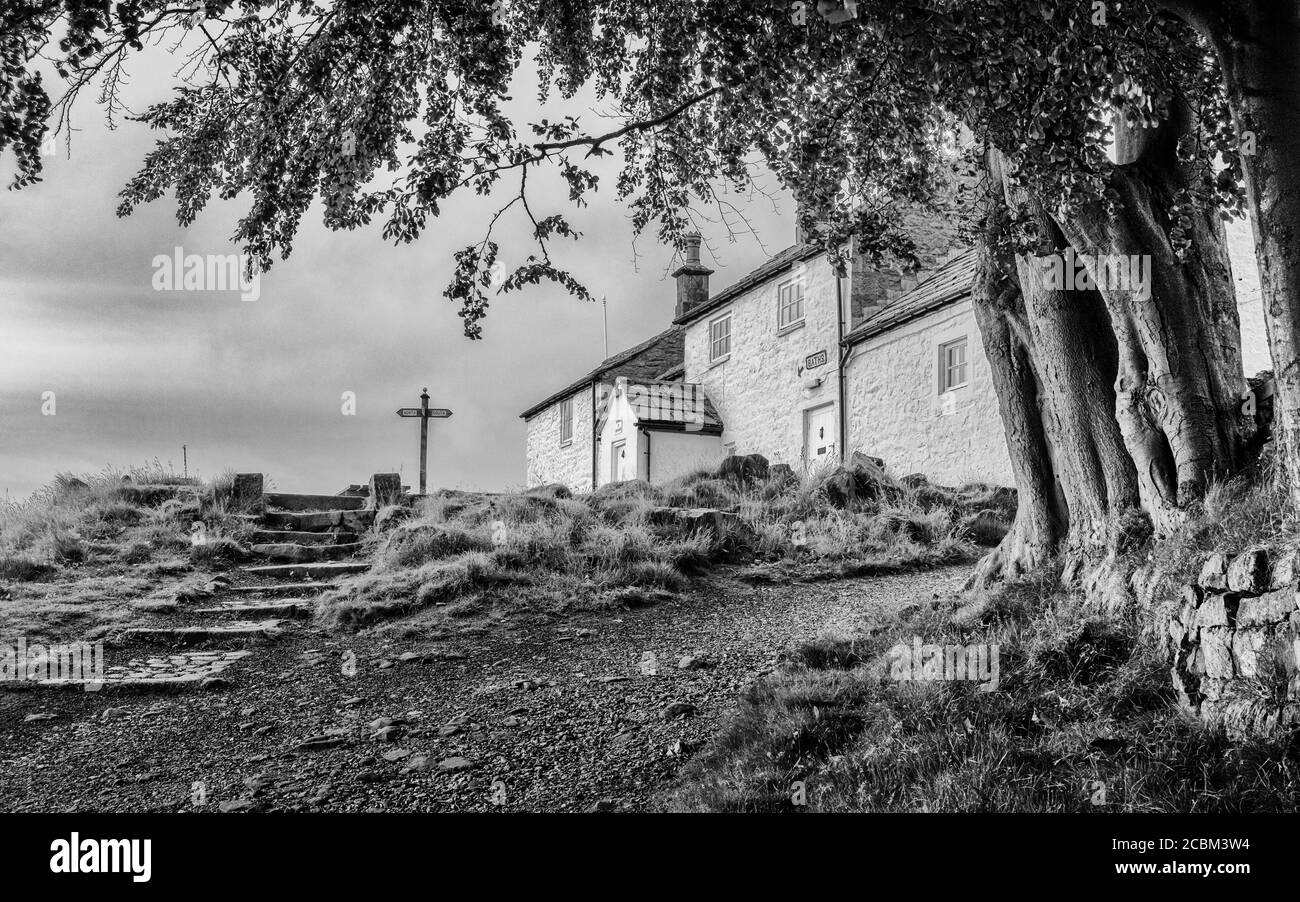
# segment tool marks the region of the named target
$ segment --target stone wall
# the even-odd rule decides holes
[[[526,487],[555,483],[565,484],[576,492],[589,492],[592,488],[593,420],[595,397],[592,387],[588,385],[571,395],[574,411],[574,421],[572,441],[564,445],[560,444],[560,401],[550,405],[526,420]]]
[[[963,300],[856,344],[847,367],[846,403],[849,411],[848,448],[885,459],[896,477],[919,471],[935,482],[954,485],[977,481],[1009,486],[1015,485],[996,393],[970,300]],[[967,340],[967,385],[939,395],[939,345],[964,336]]]
[[[1209,725],[1220,725],[1236,736],[1267,735],[1279,727],[1300,720],[1300,679],[1297,675],[1297,654],[1300,650],[1300,610],[1297,605],[1297,589],[1300,577],[1296,548],[1277,550],[1251,548],[1233,557],[1215,553],[1207,559],[1196,582],[1184,588],[1181,604],[1170,608],[1164,621],[1170,640],[1173,682],[1183,708]]]
[[[837,276],[823,255],[794,265],[788,275],[776,276],[688,325],[685,349],[685,382],[700,383],[718,411],[724,425],[723,444],[733,445],[736,454],[761,453],[774,463],[785,463],[799,470],[803,465],[803,427],[805,411],[827,404],[836,404],[838,339]],[[804,326],[778,333],[777,288],[798,269],[804,278]],[[732,316],[730,358],[720,363],[709,362],[710,323],[729,310]],[[827,362],[810,370],[805,368],[806,357],[824,351]],[[821,384],[811,387],[809,383],[818,378]]]
[[[1243,370],[1246,376],[1252,376],[1263,370],[1272,370],[1271,357],[1268,346],[1259,275],[1251,226],[1247,219],[1237,219],[1224,224],[1235,289],[1241,332]]]

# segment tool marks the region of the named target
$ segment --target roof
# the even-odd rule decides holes
[[[639,355],[656,348],[658,344],[671,342],[674,338],[681,342],[684,330],[675,325],[666,330],[641,343],[609,357],[588,373],[524,411],[520,416],[526,419],[566,397],[595,382],[612,371],[631,361]]]
[[[844,337],[844,344],[852,344],[881,333],[960,299],[970,293],[976,266],[975,250],[968,250],[951,259],[915,288],[899,297],[869,317]]]
[[[685,367],[683,362],[660,374],[655,381],[679,381],[685,376]]]
[[[699,427],[691,430],[709,434],[720,434],[724,428],[720,416],[700,384],[661,380],[637,383],[647,390],[630,401],[639,425],[648,428],[678,428],[684,430],[691,426]],[[703,401],[697,409],[696,401]]]
[[[643,428],[694,432],[717,435],[723,431],[723,423],[716,409],[700,384],[666,380],[636,380],[634,384],[637,391],[628,393],[628,401],[636,418],[638,426]],[[610,410],[607,405],[597,421],[603,424]]]
[[[785,269],[801,261],[818,255],[823,252],[823,246],[804,243],[793,245],[778,253],[767,262],[706,301],[689,309],[673,321],[676,325],[684,325],[718,308]]]

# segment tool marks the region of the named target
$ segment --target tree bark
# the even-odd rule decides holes
[[[1275,429],[1293,503],[1300,505],[1300,5],[1294,0],[1220,0],[1213,2],[1186,0],[1163,0],[1162,5],[1179,15],[1213,44],[1221,67],[1237,132],[1243,142],[1242,167],[1254,233],[1266,322],[1276,381]]]
[[[1190,249],[1180,261],[1171,240],[1169,210],[1188,173],[1181,172],[1176,153],[1177,140],[1190,129],[1191,119],[1186,107],[1176,107],[1173,116],[1156,130],[1117,129],[1117,164],[1110,183],[1121,195],[1116,215],[1107,215],[1100,203],[1087,206],[1075,215],[1055,217],[1076,250],[1084,255],[1107,309],[1119,350],[1116,416],[1136,469],[1141,500],[1158,534],[1166,534],[1183,521],[1187,505],[1201,497],[1210,480],[1230,474],[1240,467],[1247,427],[1239,410],[1246,387],[1241,369],[1240,332],[1223,230],[1214,211],[1194,211]],[[1149,262],[1150,282],[1145,293],[1110,282],[1098,256]]]

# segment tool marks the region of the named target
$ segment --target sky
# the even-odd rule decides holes
[[[441,296],[453,270],[453,251],[480,239],[488,218],[514,187],[507,181],[488,199],[468,193],[452,199],[418,242],[398,247],[382,240],[379,227],[335,233],[322,226],[319,206],[305,215],[291,257],[262,276],[258,300],[244,302],[237,291],[155,291],[153,259],[158,255],[239,253],[229,239],[248,199],[213,201],[190,228],[177,226],[174,199],[162,198],[121,219],[114,214],[118,195],[157,138],[140,123],[123,122],[113,131],[88,94],[76,109],[71,147],[45,159],[44,182],[0,195],[0,499],[20,500],[61,472],[85,473],[157,462],[207,479],[227,470],[264,473],[277,490],[334,493],[377,472],[400,472],[408,485],[418,484],[418,420],[396,417],[397,408],[418,406],[421,388],[428,386],[432,406],[451,408],[453,417],[430,424],[429,486],[491,490],[521,486],[524,478],[524,410],[603,360],[601,308],[548,283],[499,297],[491,305],[481,342],[464,338],[457,305]],[[626,208],[614,196],[617,161],[604,161],[600,189],[584,210],[573,209],[561,180],[530,177],[530,200],[538,216],[565,213],[584,238],[552,249],[553,258],[608,303],[609,353],[635,344],[669,326],[675,302],[673,251],[648,234],[635,240]],[[771,178],[766,196],[729,198],[750,218],[757,235],[731,241],[720,222],[701,222],[715,292],[736,280],[793,241],[793,203]],[[538,108],[531,72],[524,72],[515,95],[519,123],[570,111],[593,131],[610,128],[589,96]],[[159,49],[137,62],[125,100],[136,111],[167,95],[175,63]],[[532,252],[523,221],[508,213],[496,231],[507,264]],[[0,158],[0,179],[8,184],[14,160]],[[355,393],[355,415],[344,415],[344,392]]]

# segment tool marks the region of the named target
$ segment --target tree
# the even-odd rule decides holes
[[[1300,5],[1293,0],[1159,0],[1160,5],[1182,17],[1212,45],[1221,71],[1238,143],[1237,163],[1243,174],[1254,230],[1267,325],[1277,387],[1281,448],[1293,502],[1300,505],[1300,164]]]
[[[383,216],[387,239],[414,241],[445,198],[467,188],[486,195],[508,178],[514,189],[496,215],[515,210],[530,221],[538,249],[514,266],[501,291],[550,278],[583,295],[581,281],[551,264],[546,243],[576,234],[561,213],[535,213],[527,195],[530,174],[555,166],[579,205],[598,184],[586,161],[618,147],[624,161],[616,192],[632,209],[634,226],[679,243],[703,204],[726,212],[719,184],[746,191],[760,162],[800,196],[802,224],[840,265],[850,237],[862,261],[910,260],[905,210],[942,210],[959,217],[981,250],[976,306],[999,397],[1022,502],[1016,529],[979,570],[979,581],[1032,568],[1064,553],[1066,572],[1096,586],[1118,584],[1117,559],[1147,534],[1172,529],[1210,481],[1239,469],[1249,426],[1242,418],[1239,337],[1219,217],[1241,209],[1243,167],[1258,227],[1283,230],[1259,243],[1261,258],[1286,259],[1285,216],[1257,210],[1285,194],[1297,157],[1238,155],[1243,98],[1254,85],[1212,40],[1284,20],[1279,4],[1259,0],[1273,15],[1210,23],[1196,4],[1055,0],[1010,4],[995,0],[608,0],[336,2],[214,2],[179,11],[154,0],[112,4],[23,0],[6,19],[0,141],[15,144],[22,182],[39,176],[39,157],[30,152],[47,118],[60,123],[81,86],[116,75],[140,43],[180,30],[191,36],[189,83],[139,118],[167,133],[123,193],[121,213],[175,190],[181,222],[191,221],[210,196],[251,198],[234,236],[262,268],[290,251],[299,220],[315,197],[324,199],[326,224],[347,229]],[[529,52],[536,52],[544,90],[568,96],[588,81],[620,109],[620,126],[594,133],[573,117],[521,125],[501,113],[513,75]],[[460,303],[467,336],[479,336],[500,251],[489,230],[482,240],[460,250],[448,297]],[[60,15],[70,23],[59,60],[71,90],[50,105],[31,67]],[[1150,294],[1136,293],[1108,281],[1093,254],[1151,258]],[[1094,286],[1048,285],[1038,260],[1073,248],[1085,255]],[[1250,100],[1250,116],[1281,124],[1288,112]],[[1296,56],[1283,48],[1266,71],[1286,75]],[[1234,37],[1233,52],[1255,59],[1259,51]],[[1290,340],[1274,325],[1274,354]]]

